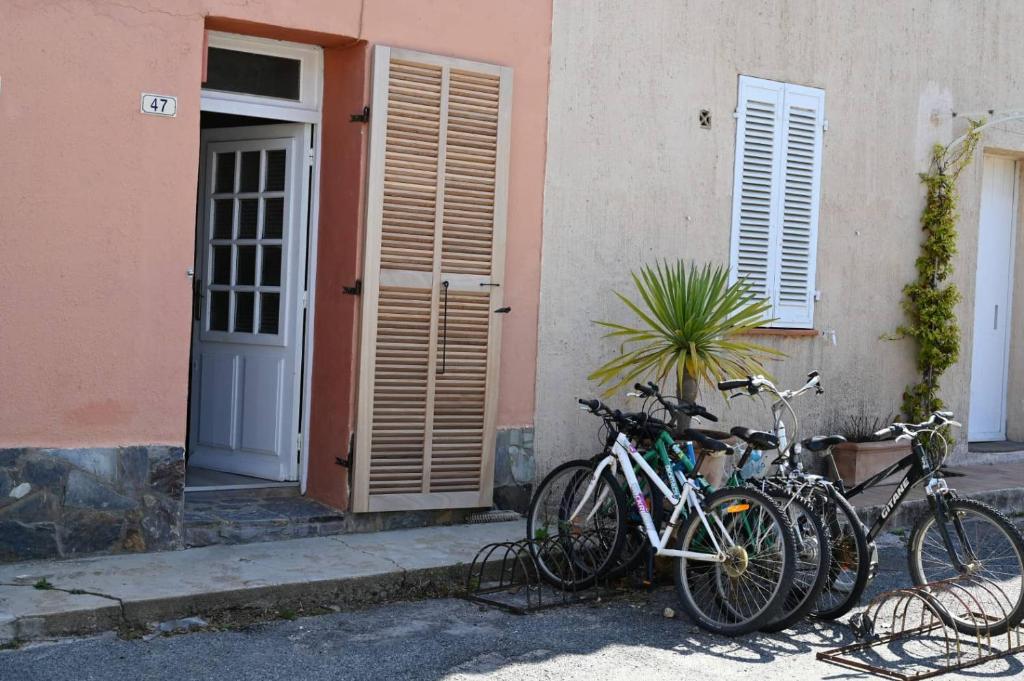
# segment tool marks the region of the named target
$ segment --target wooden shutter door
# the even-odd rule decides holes
[[[358,413],[352,507],[355,512],[490,506],[492,489],[500,322],[504,257],[511,75],[508,68],[381,46],[375,47],[362,311]]]
[[[776,255],[773,245],[778,241],[775,216],[779,205],[778,185],[781,139],[780,113],[783,107],[783,89],[781,83],[741,77],[737,132],[731,258],[733,279],[745,278],[751,286],[752,293],[760,297],[774,300],[775,289]]]
[[[812,327],[821,158],[824,93],[820,90],[786,84],[784,107],[781,116],[782,136],[780,228],[778,234],[779,267],[774,316],[779,318],[778,326]]]

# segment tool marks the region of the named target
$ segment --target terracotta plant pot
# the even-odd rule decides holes
[[[892,441],[858,443],[848,442],[835,446],[832,451],[839,474],[842,479],[847,486],[856,485],[911,453],[910,443],[896,443]],[[834,470],[829,473],[834,476]]]

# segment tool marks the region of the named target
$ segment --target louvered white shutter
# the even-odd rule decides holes
[[[493,312],[502,302],[511,69],[388,47],[376,47],[374,57],[374,92],[371,120],[357,433],[352,507],[356,512],[488,506],[491,501],[500,317]]]
[[[733,278],[746,277],[755,293],[770,300],[776,327],[810,328],[813,323],[813,308],[824,101],[822,90],[741,76],[740,82],[731,259]]]

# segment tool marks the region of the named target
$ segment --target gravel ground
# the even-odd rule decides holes
[[[122,679],[170,680],[297,679],[542,679],[757,679],[844,679],[869,677],[816,660],[814,653],[854,641],[843,623],[803,622],[793,630],[773,635],[759,634],[733,639],[707,635],[681,615],[671,619],[662,615],[665,607],[677,607],[674,588],[662,588],[592,604],[557,608],[521,617],[454,599],[391,604],[370,609],[255,625],[233,631],[207,631],[126,641],[112,635],[46,643],[0,653],[0,679],[22,681],[72,679],[76,681]],[[905,554],[894,537],[882,553],[882,569],[868,595],[906,583]],[[1001,660],[948,678],[1020,678],[1024,672],[1020,657]]]

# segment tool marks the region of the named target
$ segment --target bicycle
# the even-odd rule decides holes
[[[839,487],[847,499],[858,495],[899,472],[907,471],[866,535],[873,542],[914,487],[923,485],[930,510],[916,520],[908,540],[908,566],[913,583],[918,586],[963,577],[969,586],[973,580],[979,591],[971,597],[983,611],[986,605],[992,606],[992,612],[980,613],[967,609],[943,615],[943,619],[962,633],[996,635],[1004,633],[1024,620],[1024,538],[1006,516],[983,502],[958,496],[946,483],[941,468],[948,454],[948,443],[941,430],[947,427],[961,427],[950,411],[935,411],[927,421],[918,424],[896,423],[875,433],[876,437],[910,441],[912,450],[907,456],[848,490],[840,482]],[[926,437],[941,444],[940,455],[933,457],[924,441]],[[997,618],[990,614],[998,610],[1004,614]],[[994,584],[995,591],[987,584]]]
[[[677,497],[621,431],[631,425],[624,417],[596,400],[580,400],[580,405],[601,418],[617,433],[610,452],[592,468],[585,489],[577,496],[580,485],[580,470],[571,471],[568,485],[553,495],[559,500],[556,524],[560,535],[574,540],[600,516],[607,522],[588,546],[588,559],[593,559],[592,549],[603,553],[591,561],[594,577],[605,573],[619,554],[625,537],[627,506],[623,489],[614,481],[613,470],[622,472],[641,518],[643,530],[655,554],[677,558],[674,574],[682,609],[701,627],[718,634],[738,635],[758,629],[775,615],[787,596],[795,565],[795,542],[787,518],[766,495],[749,488],[728,488],[705,494],[694,476],[679,475],[681,491]],[[657,489],[673,508],[663,532],[659,535],[633,465]],[[527,523],[528,536],[535,537],[538,529],[549,527],[552,520],[538,517],[547,487],[557,487],[563,475],[556,470],[542,481],[531,505]],[[544,563],[544,557],[535,551],[534,557],[545,579],[556,582],[561,578]],[[677,549],[666,548],[684,512],[677,536]],[[651,418],[647,422],[652,428],[668,426]]]
[[[808,374],[806,383],[797,390],[780,390],[765,376],[751,376],[719,382],[718,387],[723,391],[742,390],[751,397],[767,392],[776,398],[770,407],[776,444],[770,441],[766,445],[766,449],[778,448],[780,454],[770,464],[777,467],[776,473],[762,483],[794,498],[803,499],[820,519],[828,536],[828,559],[819,575],[820,587],[811,584],[806,590],[806,599],[800,609],[818,618],[832,620],[844,615],[857,604],[877,564],[877,551],[867,537],[867,529],[860,520],[853,506],[836,486],[823,476],[806,473],[801,464],[793,462],[792,455],[798,444],[804,449],[820,456],[828,455],[834,445],[846,441],[842,436],[815,436],[799,441],[799,419],[791,403],[793,399],[811,391],[822,395],[820,374],[814,370]],[[789,412],[793,425],[793,438],[788,440],[783,415]],[[743,458],[736,467],[740,471],[747,460]]]
[[[773,632],[784,630],[803,618],[814,606],[829,577],[832,565],[831,553],[828,549],[831,545],[831,536],[819,513],[796,491],[788,484],[788,477],[754,480],[745,479],[741,472],[755,449],[763,451],[778,449],[784,445],[776,434],[735,426],[730,433],[746,445],[733,448],[733,452],[739,452],[739,461],[724,485],[730,487],[753,484],[774,500],[787,515],[794,531],[797,548],[797,558],[794,579],[785,602],[778,615],[762,627],[762,631]],[[675,411],[673,403],[663,397],[657,385],[649,382],[648,386],[636,385],[635,389],[640,396],[655,399],[671,414]],[[689,429],[682,434],[709,448],[707,434],[697,429]],[[806,386],[792,395],[817,387],[816,371]],[[655,443],[663,448],[672,443],[663,433],[668,442]],[[788,456],[784,450],[774,464]]]

